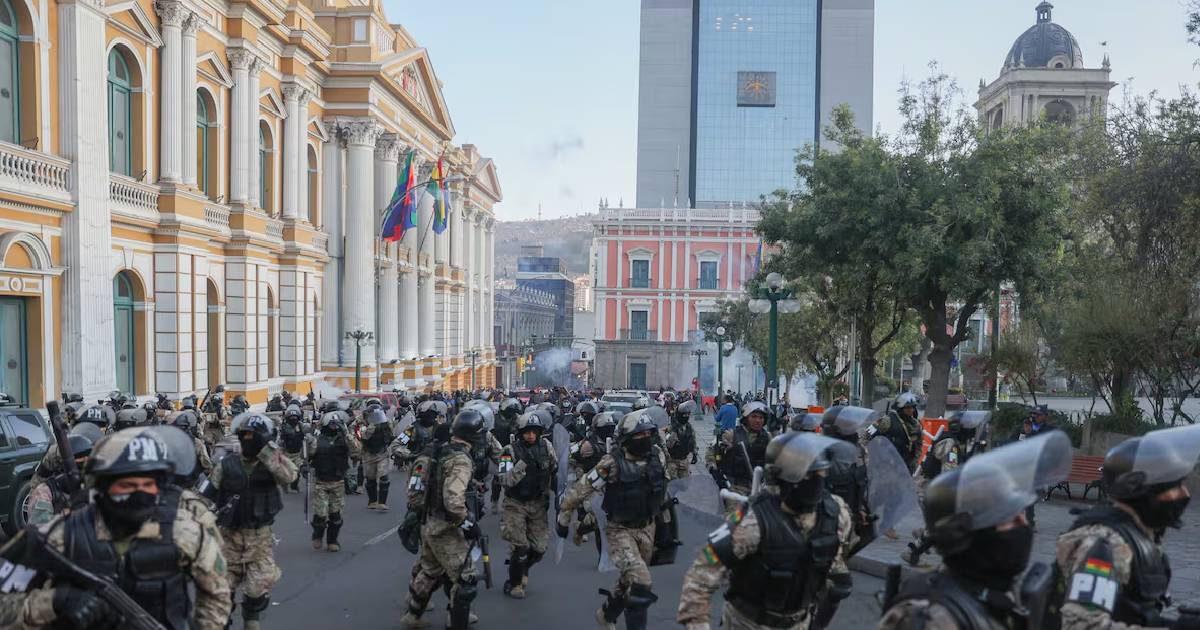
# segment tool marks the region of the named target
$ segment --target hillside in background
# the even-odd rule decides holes
[[[566,266],[568,275],[574,276],[588,274],[589,256],[593,231],[591,222],[596,214],[587,214],[578,216],[539,220],[497,221],[497,227],[495,253],[496,279],[515,279],[517,261],[522,245],[543,245],[545,256],[561,258]]]

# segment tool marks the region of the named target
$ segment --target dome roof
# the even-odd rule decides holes
[[[1037,23],[1022,34],[1014,43],[1004,63],[1004,68],[1058,68],[1067,69],[1083,67],[1083,56],[1078,42],[1072,34],[1061,26],[1051,21],[1052,4],[1044,1],[1036,7]]]

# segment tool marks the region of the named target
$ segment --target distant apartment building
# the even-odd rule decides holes
[[[553,331],[554,337],[569,338],[574,337],[575,284],[566,274],[565,266],[560,258],[543,256],[543,247],[536,245],[522,247],[517,263],[516,283],[518,288],[532,289],[549,293],[554,297],[557,309]]]
[[[688,386],[696,370],[691,350],[700,347],[697,333],[702,316],[717,311],[721,300],[740,297],[745,282],[757,273],[760,240],[755,230],[759,217],[758,210],[748,207],[717,209],[672,208],[658,209],[601,208],[593,224],[595,324],[595,386],[648,388]]]
[[[551,293],[534,289],[518,288],[496,289],[494,332],[500,371],[495,381],[506,387],[518,387],[524,383],[518,363],[518,358],[550,346],[550,336],[554,333],[558,307],[555,297]]]
[[[575,278],[573,282],[575,286],[574,303],[576,311],[590,312],[594,310],[592,280],[590,276],[586,275],[582,275]]]

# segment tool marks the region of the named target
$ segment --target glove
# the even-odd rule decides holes
[[[473,522],[466,518],[459,526],[468,540],[475,540],[479,538],[482,532],[477,523]]]
[[[83,628],[118,626],[122,616],[106,602],[94,593],[67,585],[55,588],[52,603],[56,618],[64,627]]]
[[[564,539],[568,537],[569,533],[569,525],[563,524],[560,520],[556,520],[556,535],[560,538]]]
[[[511,472],[515,474],[519,474],[524,473],[527,467],[527,463],[523,460],[519,460],[512,468]]]

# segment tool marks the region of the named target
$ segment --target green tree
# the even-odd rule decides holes
[[[1038,404],[1037,391],[1053,368],[1054,363],[1046,346],[1043,342],[1042,332],[1036,321],[1026,318],[1016,329],[1001,335],[996,352],[986,358],[985,368],[988,373],[995,371],[1008,377],[1014,384],[1023,400],[1028,396],[1034,405]]]

